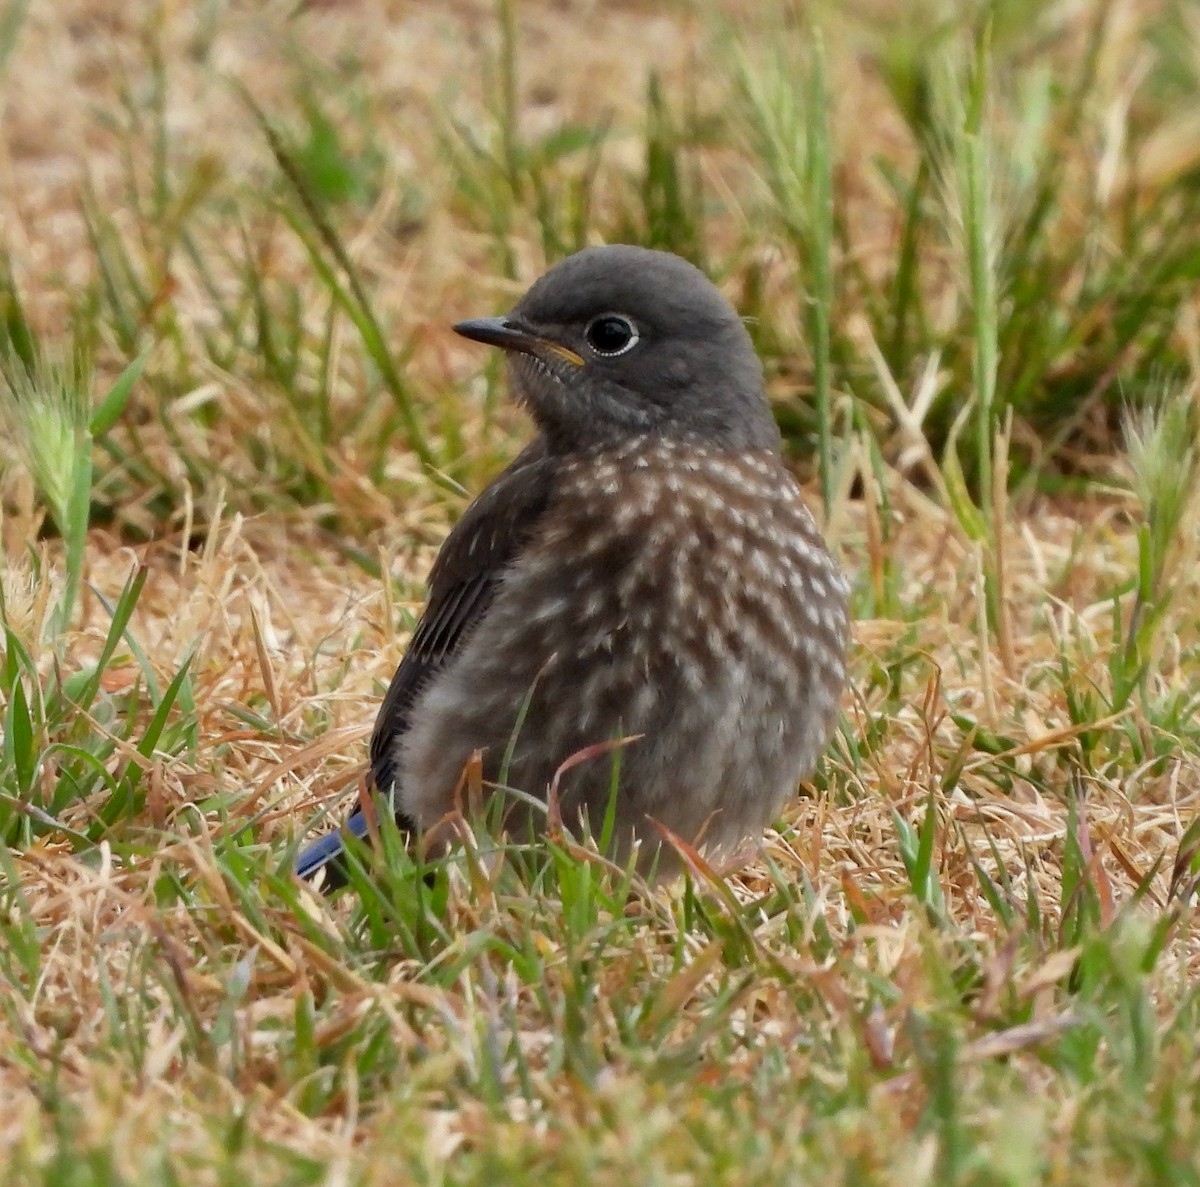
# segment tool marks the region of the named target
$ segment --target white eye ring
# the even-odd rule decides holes
[[[597,316],[590,321],[584,331],[585,340],[592,351],[600,357],[616,357],[628,352],[639,342],[640,337],[633,321],[625,315],[614,313],[605,313]]]

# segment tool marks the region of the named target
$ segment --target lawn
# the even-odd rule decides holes
[[[0,0],[0,1161],[5,1185],[794,1184],[1200,1184],[1200,956],[1194,903],[1200,878],[1200,441],[1200,17],[1187,1],[835,4],[509,2]],[[495,360],[452,335],[453,321],[503,312],[551,262],[603,240],[669,248],[701,264],[748,318],[791,463],[854,587],[851,675],[834,744],[762,844],[651,887],[572,836],[524,848],[479,829],[460,850],[427,865],[385,827],[386,861],[329,900],[290,877],[297,845],[354,799],[376,706],[415,622],[436,548],[469,501],[531,435]]]

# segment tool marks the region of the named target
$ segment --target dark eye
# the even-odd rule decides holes
[[[593,319],[586,328],[584,334],[587,343],[598,355],[611,357],[623,354],[634,346],[639,340],[637,329],[628,318],[615,314],[603,314]]]

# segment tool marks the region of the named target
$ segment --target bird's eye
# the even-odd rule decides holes
[[[608,357],[618,356],[630,350],[640,339],[635,325],[626,317],[615,314],[603,314],[593,319],[585,329],[584,336],[588,344],[596,354]]]

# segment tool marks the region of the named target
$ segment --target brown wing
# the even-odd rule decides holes
[[[393,766],[394,744],[407,727],[407,716],[417,694],[458,648],[493,600],[498,582],[545,509],[550,496],[552,467],[540,438],[528,447],[472,504],[446,540],[431,571],[427,605],[381,705],[370,744],[372,779],[377,789],[389,792],[395,777]]]

